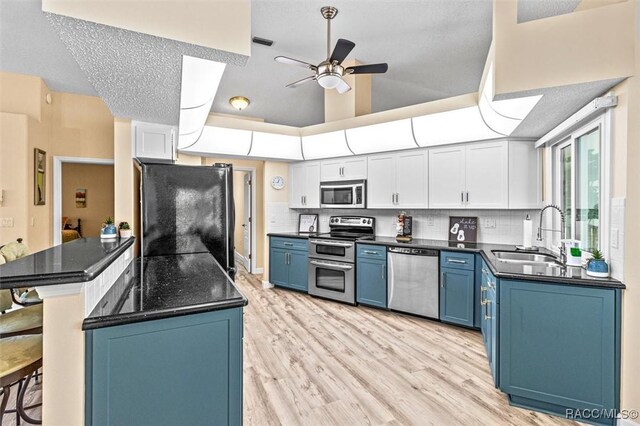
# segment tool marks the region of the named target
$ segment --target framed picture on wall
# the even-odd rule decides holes
[[[34,150],[34,205],[46,205],[46,151],[36,148]]]
[[[77,188],[75,192],[75,198],[76,208],[86,208],[86,188]]]
[[[317,214],[299,214],[299,222],[298,233],[313,233],[317,232],[317,228],[318,216]]]

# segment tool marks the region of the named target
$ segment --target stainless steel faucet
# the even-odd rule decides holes
[[[537,232],[537,241],[543,241],[542,231],[556,232],[560,232],[560,260],[563,266],[565,266],[567,257],[566,254],[566,248],[563,242],[565,238],[565,215],[562,209],[556,205],[552,204],[546,206],[542,209],[540,213],[540,217],[539,226]],[[543,217],[544,213],[548,208],[556,209],[560,214],[561,222],[561,226],[560,230],[552,229],[548,229],[542,228]]]

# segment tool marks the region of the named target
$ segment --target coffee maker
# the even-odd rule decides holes
[[[399,213],[396,223],[396,234],[397,232],[396,240],[399,242],[408,242],[412,240],[412,216],[407,215],[404,211]]]

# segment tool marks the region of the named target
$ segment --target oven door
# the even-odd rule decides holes
[[[320,203],[322,208],[353,208],[358,207],[356,191],[357,185],[353,184],[321,184],[320,193]]]
[[[355,263],[355,242],[351,241],[333,240],[309,239],[309,257],[320,259],[324,259],[341,262],[346,262]]]
[[[353,264],[315,259],[309,259],[309,275],[308,290],[309,294],[321,297],[344,302],[346,303],[355,304],[355,266]]]

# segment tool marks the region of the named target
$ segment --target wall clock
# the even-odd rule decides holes
[[[285,182],[283,177],[279,176],[274,176],[271,181],[271,184],[274,189],[279,190],[283,189],[285,185]]]

